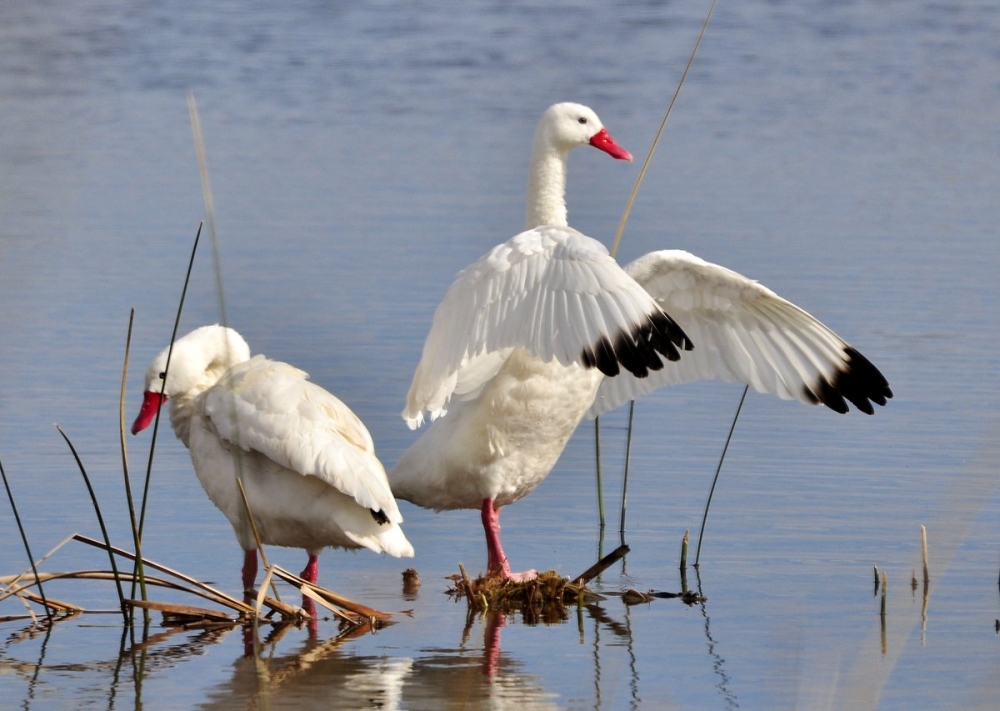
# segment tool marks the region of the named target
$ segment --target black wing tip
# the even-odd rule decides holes
[[[664,366],[663,357],[670,361],[680,360],[680,350],[689,351],[694,347],[690,339],[677,323],[666,313],[659,311],[649,316],[645,322],[628,331],[619,331],[614,343],[607,337],[601,337],[595,345],[583,349],[580,360],[586,368],[597,368],[607,377],[614,377],[620,374],[622,366],[636,377],[645,378],[652,371],[661,370]]]
[[[821,378],[812,386],[806,386],[804,394],[806,399],[815,404],[822,404],[839,413],[846,414],[849,410],[847,402],[851,403],[860,411],[869,415],[874,415],[873,403],[884,407],[893,394],[885,377],[867,358],[851,346],[845,346],[843,366],[837,371],[832,383],[825,378]]]

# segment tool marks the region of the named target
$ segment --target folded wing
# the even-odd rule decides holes
[[[400,523],[402,518],[390,489],[384,468],[375,454],[371,435],[357,416],[340,400],[324,389],[308,381],[306,373],[292,366],[259,355],[233,367],[203,398],[203,412],[220,438],[244,450],[259,452],[285,468],[307,476],[316,476],[392,523]]]

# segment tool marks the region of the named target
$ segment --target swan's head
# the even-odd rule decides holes
[[[560,152],[565,153],[579,146],[591,145],[607,153],[615,158],[631,161],[632,157],[630,153],[614,141],[595,112],[587,106],[570,102],[553,104],[543,114],[537,128],[535,137],[536,145],[545,145]]]
[[[153,361],[147,370],[145,378],[143,403],[140,412],[131,428],[132,433],[136,434],[151,424],[159,408],[167,398],[182,396],[192,397],[212,386],[232,366],[250,359],[250,348],[244,340],[235,330],[216,325],[198,328],[174,342],[173,347],[164,349]]]

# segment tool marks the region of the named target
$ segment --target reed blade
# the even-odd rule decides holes
[[[46,601],[44,593],[27,537],[11,490],[7,476],[1,462],[0,463],[0,477],[2,477],[18,530],[36,581],[44,610],[45,610],[47,619],[51,624],[52,618],[52,614],[48,604]]]
[[[61,427],[57,423],[56,428],[67,444],[78,466],[82,475],[92,502],[102,535],[108,550],[111,567],[114,574],[121,612],[126,626],[131,624],[119,573],[114,555],[111,551],[111,544],[100,506],[88,474],[74,446]]]
[[[749,386],[745,386],[744,390],[739,402],[720,457],[710,490],[703,514],[696,553],[694,567],[697,568],[700,563],[700,555],[707,518],[710,506],[726,455],[743,405],[748,392]]]
[[[621,217],[610,253],[611,257],[615,258],[622,239],[626,224],[637,195],[651,161],[662,136],[671,113],[692,66],[699,48],[705,35],[718,0],[712,0],[709,8],[687,62],[642,165]],[[622,528],[620,532],[622,541],[624,543],[624,517],[625,487],[623,487],[622,502]],[[626,442],[626,448],[630,447],[633,430],[630,416]],[[603,513],[603,502],[599,500],[602,527],[604,522]],[[600,463],[598,458],[598,489],[600,497]],[[599,438],[599,420],[596,427]]]

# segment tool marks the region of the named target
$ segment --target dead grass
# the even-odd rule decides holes
[[[214,606],[206,607],[168,601],[125,599],[122,603],[128,613],[136,609],[161,613],[163,626],[177,626],[185,628],[211,628],[240,625],[254,622],[275,625],[300,624],[311,617],[306,610],[266,595],[268,584],[274,577],[282,580],[300,592],[302,596],[329,610],[341,622],[341,629],[377,629],[391,623],[391,614],[361,604],[320,586],[313,585],[275,565],[267,566],[256,600],[248,601],[237,598],[182,573],[149,559],[143,559],[145,569],[162,573],[164,577],[144,576],[148,587],[182,593]],[[41,596],[35,591],[41,584],[56,580],[97,580],[114,581],[117,585],[132,584],[136,579],[132,573],[119,571],[83,570],[63,572],[29,571],[16,575],[0,576],[0,602],[12,597],[20,601],[26,613],[0,617],[0,622],[27,618],[36,623],[41,622],[36,608],[41,608],[48,621],[56,621],[87,612],[97,612],[72,603]],[[41,560],[41,564],[68,543],[75,542],[107,550],[114,555],[134,562],[136,557],[132,553],[77,534],[68,537]]]

